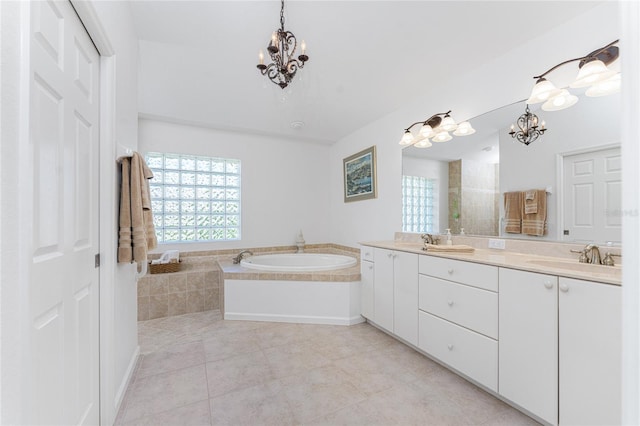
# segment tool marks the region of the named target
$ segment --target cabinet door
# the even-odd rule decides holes
[[[551,424],[558,424],[558,318],[557,277],[515,270],[500,268],[499,279],[499,393],[505,397]]]
[[[361,264],[361,315],[367,319],[374,320],[374,262],[362,261]]]
[[[399,252],[395,252],[394,263],[394,305],[393,316],[394,334],[415,346],[418,346],[418,254]]]
[[[393,299],[394,295],[393,284],[393,258],[394,252],[389,250],[374,248],[374,260],[375,264],[374,271],[374,321],[376,324],[390,332],[393,332]]]
[[[621,424],[621,287],[565,278],[559,278],[559,353],[560,425],[588,425]]]

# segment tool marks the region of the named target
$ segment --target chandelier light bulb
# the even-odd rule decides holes
[[[260,50],[259,53],[259,63],[260,65],[264,65],[264,54],[262,50]]]
[[[301,45],[301,51],[303,55],[305,54],[306,50],[306,44],[304,40],[302,40]]]
[[[604,62],[597,60],[593,60],[584,64],[579,71],[575,81],[569,86],[572,88],[578,88],[590,86],[596,83],[607,79],[615,75],[617,73],[608,69]]]

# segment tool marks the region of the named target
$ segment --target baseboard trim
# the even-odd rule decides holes
[[[140,348],[141,347],[137,346],[128,365],[126,373],[115,395],[114,402],[116,416],[119,411],[127,389],[130,383],[134,373],[140,353]]]

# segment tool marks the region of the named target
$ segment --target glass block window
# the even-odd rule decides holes
[[[241,160],[152,152],[146,154],[146,161],[155,176],[150,181],[150,186],[153,216],[158,242],[170,243],[179,242],[193,242],[239,240],[241,236]]]
[[[437,189],[437,183],[435,179],[404,175],[402,179],[403,209],[403,221],[402,228],[403,232],[435,233],[439,233],[438,212],[437,202],[438,198]]]

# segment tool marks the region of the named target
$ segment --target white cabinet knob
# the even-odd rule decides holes
[[[565,293],[569,291],[569,287],[568,285],[563,283],[562,285],[561,283],[559,287],[560,291],[565,292]]]
[[[454,269],[448,269],[448,274],[450,274],[450,275],[454,273]]]
[[[369,269],[372,270],[373,270],[373,265],[369,265]]]
[[[450,307],[453,306],[454,302],[452,300],[448,300],[447,303]]]
[[[388,258],[392,258],[393,254],[393,252],[392,254],[391,252],[387,254]]]
[[[550,289],[554,288],[553,287],[553,283],[551,281],[547,280],[544,283],[545,288]]]
[[[450,352],[451,351],[452,351],[454,346],[452,345],[454,344],[448,344],[447,346]]]

